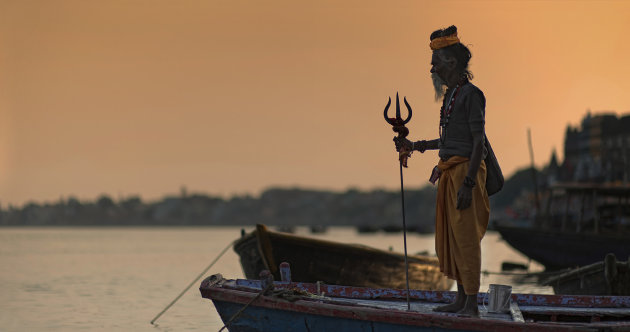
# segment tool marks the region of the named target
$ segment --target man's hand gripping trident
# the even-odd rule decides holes
[[[412,110],[405,97],[404,98],[404,102],[408,110],[408,116],[404,121],[401,116],[398,93],[396,94],[396,118],[388,118],[388,110],[391,104],[391,99],[390,97],[384,111],[384,119],[391,125],[394,132],[398,133],[398,136],[393,138],[396,145],[396,149],[399,153],[399,161],[403,167],[407,167],[407,159],[410,157],[413,150],[413,143],[406,138],[410,131],[405,126],[410,120],[412,116]]]

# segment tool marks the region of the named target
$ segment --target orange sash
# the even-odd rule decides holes
[[[480,243],[487,229],[490,209],[488,196],[485,188],[486,176],[486,162],[482,161],[476,176],[476,184],[472,191],[472,202],[469,208],[462,210],[457,210],[457,194],[467,174],[469,165],[469,158],[454,156],[445,161],[440,160],[438,167],[441,172],[438,187],[436,210],[436,223],[435,244],[441,271],[448,277],[463,285],[466,295],[472,295],[478,293],[480,286],[481,258],[481,248]]]

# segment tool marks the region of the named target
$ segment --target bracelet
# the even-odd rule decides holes
[[[423,141],[419,141],[419,144],[420,146],[418,150],[419,151],[422,153],[424,153],[426,151],[427,147],[427,141],[425,140],[421,140]]]
[[[415,149],[415,143],[416,142],[412,141],[412,147],[411,151],[414,151]]]
[[[473,188],[476,184],[476,183],[471,177],[467,176],[466,176],[463,183],[466,186],[470,188]]]

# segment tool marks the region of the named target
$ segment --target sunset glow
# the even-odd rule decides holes
[[[438,134],[439,104],[434,101],[429,72],[431,54],[428,37],[433,30],[457,24],[461,40],[471,48],[473,81],[487,95],[486,130],[506,176],[528,165],[527,128],[531,129],[537,167],[545,165],[555,148],[561,161],[565,126],[577,126],[586,112],[630,113],[630,42],[630,1],[216,1],[119,0],[0,1],[0,205],[52,201],[71,196],[89,200],[105,192],[113,197],[138,195],[147,200],[178,192],[180,187],[212,195],[256,194],[273,185],[335,190],[387,188],[396,189],[399,185],[397,157],[392,140],[394,134],[381,116],[388,97],[405,96],[415,111],[409,126],[411,139],[435,139]],[[409,187],[425,186],[438,152],[414,153],[405,174]]]

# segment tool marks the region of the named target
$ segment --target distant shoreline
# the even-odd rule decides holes
[[[339,192],[294,188],[273,188],[265,191],[258,197],[237,197],[225,199],[199,194],[167,197],[157,202],[145,203],[138,196],[115,201],[105,194],[94,201],[82,201],[72,198],[52,204],[29,203],[21,208],[0,209],[0,227],[104,227],[164,227],[253,226],[258,223],[274,226],[371,226],[381,227],[398,226],[402,219],[400,190],[382,190],[360,191],[355,189]],[[436,187],[428,185],[422,188],[405,190],[405,198],[408,229],[423,232],[431,232],[434,226]],[[530,179],[531,169],[523,169],[507,180],[503,190],[491,198],[491,218],[500,217],[504,209],[512,204],[513,200],[525,190],[531,190],[532,184]]]

